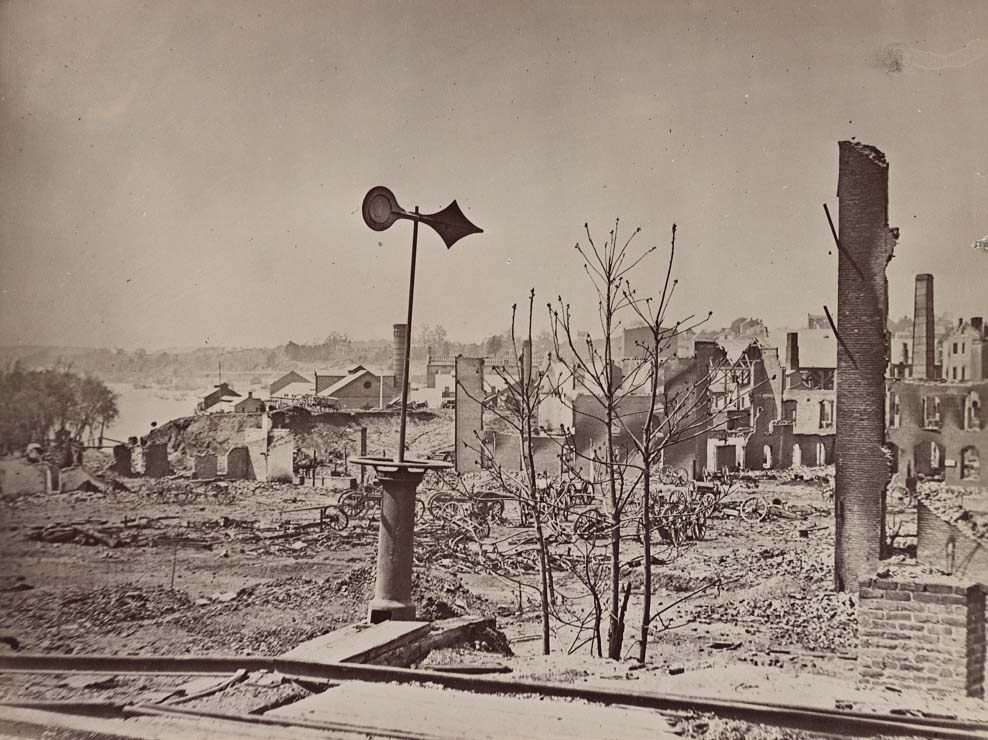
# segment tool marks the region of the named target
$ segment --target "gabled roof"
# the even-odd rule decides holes
[[[306,380],[302,382],[293,382],[283,386],[276,392],[269,394],[273,397],[280,396],[303,395],[307,395],[311,394],[314,388],[313,380]]]
[[[317,371],[316,374],[323,377],[328,376],[334,376],[345,377],[367,368],[360,364],[355,364],[351,366],[330,368],[322,371]]]
[[[327,388],[320,391],[317,395],[321,397],[325,397],[332,396],[348,386],[365,375],[369,375],[376,378],[370,371],[358,365],[360,369],[348,375]]]
[[[296,383],[303,382],[311,384],[310,380],[296,371],[292,370],[277,379],[270,384],[269,389],[270,395],[274,395],[287,386]]]
[[[233,389],[226,383],[220,383],[200,393],[200,398],[205,398],[213,394],[218,391],[223,390],[221,398],[225,399],[234,398],[238,398],[242,395]]]

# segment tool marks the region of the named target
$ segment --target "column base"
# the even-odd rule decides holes
[[[368,603],[368,623],[375,624],[387,621],[414,621],[416,616],[416,609],[414,604],[408,604],[391,600],[374,598]]]

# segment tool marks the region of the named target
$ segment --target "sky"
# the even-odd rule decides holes
[[[535,287],[539,306],[561,294],[586,326],[597,304],[573,245],[605,237],[618,219],[622,236],[642,227],[634,245],[659,247],[631,277],[642,295],[659,290],[673,221],[678,227],[672,318],[713,313],[713,327],[741,316],[761,316],[770,327],[797,326],[836,303],[836,255],[822,205],[837,213],[838,140],[854,138],[882,149],[890,161],[890,223],[902,233],[888,272],[892,316],[911,313],[914,274],[934,273],[937,310],[964,316],[988,314],[988,253],[970,247],[988,229],[988,3],[831,0],[824,2],[307,2],[264,0],[7,0],[0,4],[0,343],[122,347],[267,346],[345,331],[355,338],[387,338],[406,310],[411,224],[401,220],[384,233],[368,230],[359,213],[364,193],[385,184],[407,210],[438,211],[454,199],[483,231],[449,249],[427,228],[419,238],[414,325],[441,324],[452,339],[471,340],[505,330],[513,304]]]

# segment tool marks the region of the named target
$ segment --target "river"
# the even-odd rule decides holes
[[[148,433],[152,420],[160,425],[172,419],[192,415],[199,399],[195,391],[181,391],[152,387],[136,387],[132,384],[124,383],[106,383],[108,387],[117,394],[118,417],[106,430],[105,437],[125,442],[129,436],[141,436]]]

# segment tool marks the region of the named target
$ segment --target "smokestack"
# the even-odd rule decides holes
[[[972,317],[970,321],[971,326],[978,332],[979,336],[984,336],[984,328],[983,317]]]
[[[789,332],[787,335],[785,360],[787,368],[791,371],[797,371],[800,369],[798,332]]]
[[[933,274],[917,274],[915,281],[915,289],[912,364],[912,377],[916,379],[933,379],[935,375],[935,344]]]
[[[393,343],[392,370],[395,377],[395,393],[400,395],[404,387],[404,363],[405,347],[408,340],[408,328],[406,324],[393,324]]]

